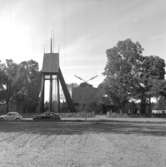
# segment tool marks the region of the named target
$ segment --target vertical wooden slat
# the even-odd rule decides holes
[[[45,83],[45,76],[46,75],[42,74],[41,87],[41,91],[40,104],[40,112],[44,112],[44,97]]]

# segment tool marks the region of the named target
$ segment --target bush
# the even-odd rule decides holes
[[[108,110],[107,115],[107,117],[117,118],[120,117],[124,117],[124,118],[128,117],[128,114],[124,113],[123,113],[109,112]]]
[[[0,107],[0,114],[2,114],[6,113],[6,104],[1,104]]]
[[[71,118],[69,117],[83,118],[87,118],[94,117],[95,116],[94,112],[87,112],[83,111],[85,112],[70,113],[57,113],[61,116],[59,117],[66,117],[69,118],[67,117]]]

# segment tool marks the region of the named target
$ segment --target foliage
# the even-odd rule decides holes
[[[93,86],[87,83],[88,82],[84,82],[80,84],[80,87],[93,87]]]
[[[161,96],[158,100],[154,107],[154,109],[159,110],[166,110],[166,98],[163,96]]]
[[[136,79],[139,84],[139,85],[135,90],[135,98],[140,99],[141,101],[141,112],[144,114],[151,114],[151,99],[152,97],[156,97],[160,95],[160,91],[162,88],[164,79],[165,69],[165,64],[164,60],[156,56],[148,56],[144,57],[144,60],[140,69],[140,74]],[[147,103],[149,107],[147,111],[146,112]]]
[[[32,60],[28,61],[24,61],[18,64],[14,63],[13,60],[6,60],[6,64],[1,64],[0,67],[0,84],[3,89],[1,89],[1,94],[3,95],[0,100],[2,101],[4,100],[6,101],[7,109],[7,113],[9,110],[9,104],[13,106],[14,105],[16,105],[17,110],[24,110],[25,112],[25,109],[30,110],[35,108],[38,102],[38,97],[40,86],[40,75],[38,67],[38,63]]]
[[[123,106],[128,102],[132,95],[133,91],[133,87],[135,80],[136,76],[140,73],[138,73],[138,69],[141,65],[143,58],[142,53],[143,49],[139,43],[134,43],[129,39],[128,39],[124,41],[119,41],[116,46],[106,51],[107,55],[107,62],[104,73],[106,76],[104,83],[107,95],[110,98],[114,105],[119,106],[120,110],[124,108]]]
[[[106,51],[107,55],[107,62],[104,74],[106,77],[103,83],[106,91],[106,93],[111,100],[113,104],[119,108],[120,110],[124,109],[126,104],[132,99],[139,100],[141,101],[141,113],[146,115],[146,106],[149,105],[149,109],[148,113],[150,113],[151,107],[150,108],[151,102],[151,97],[157,96],[162,93],[165,93],[165,88],[163,84],[165,71],[165,64],[164,60],[157,56],[142,56],[143,49],[139,42],[134,43],[130,39],[126,39],[126,40],[118,42],[116,46]],[[160,89],[156,87],[156,83],[160,84]]]

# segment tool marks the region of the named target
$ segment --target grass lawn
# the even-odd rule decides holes
[[[110,121],[98,122],[93,121],[77,122],[35,122],[31,121],[19,122],[0,122],[0,167],[157,167],[161,167],[166,166],[166,123],[162,122],[143,122],[119,121],[114,120]]]

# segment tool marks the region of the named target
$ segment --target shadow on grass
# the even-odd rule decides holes
[[[39,122],[31,121],[10,122],[1,121],[3,122],[0,122],[0,132],[14,132],[33,133],[49,135],[77,135],[85,133],[104,133],[125,134],[134,134],[145,135],[162,136],[166,136],[166,124],[156,123],[139,123],[123,121],[122,122],[118,121],[105,121],[101,122],[97,121],[76,121],[72,122],[66,121],[60,122],[56,122],[50,121],[52,122],[37,121]]]

